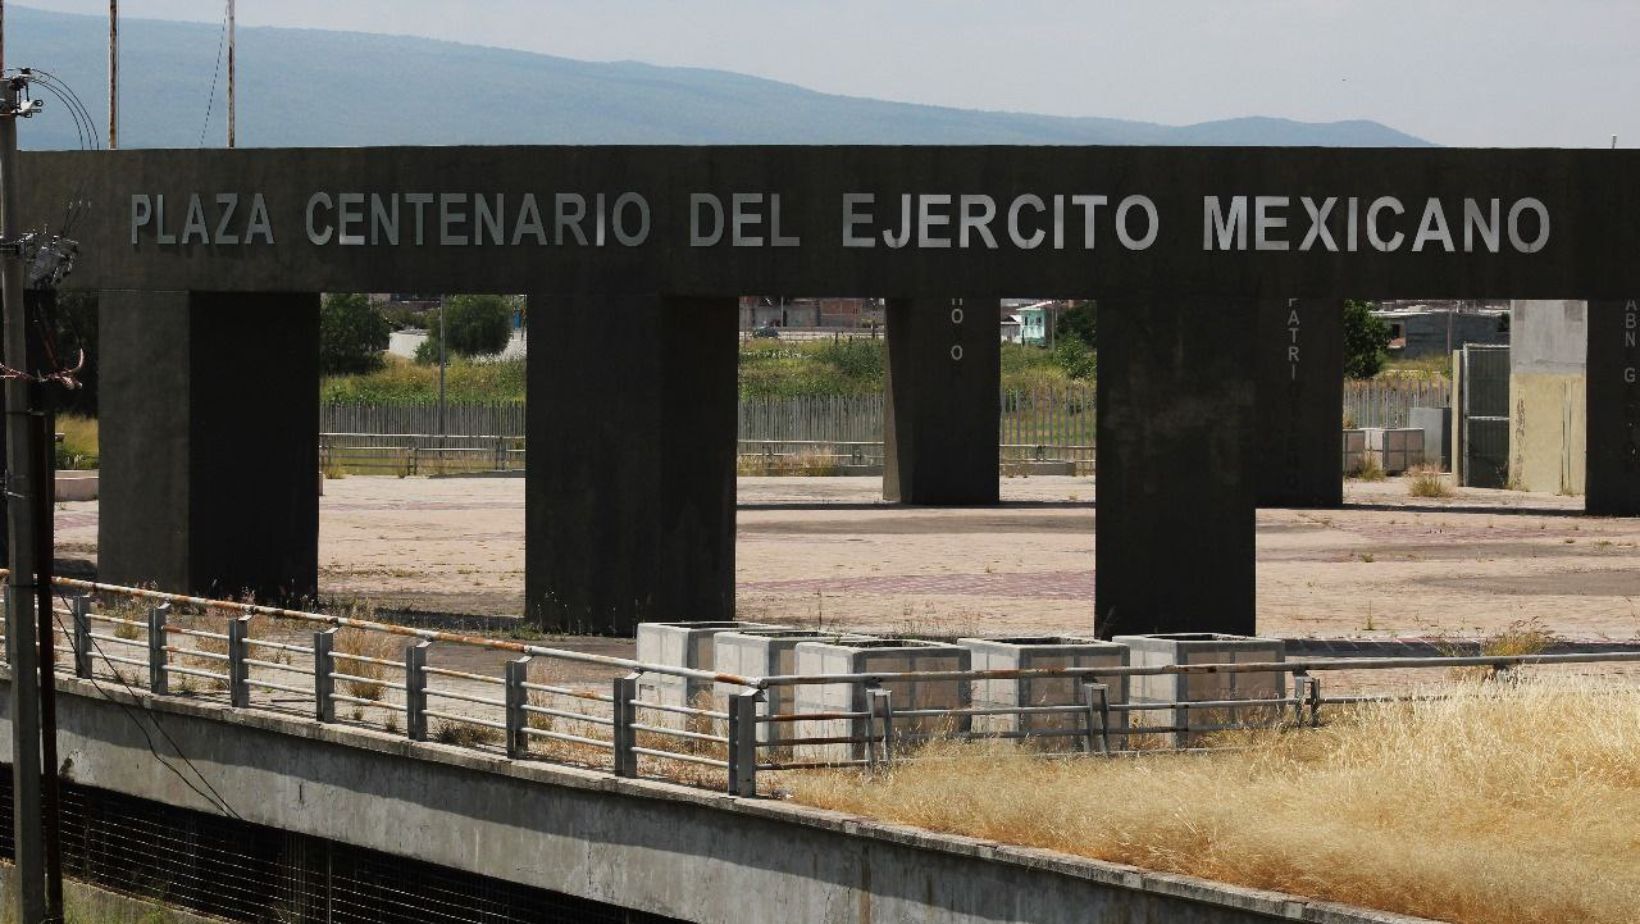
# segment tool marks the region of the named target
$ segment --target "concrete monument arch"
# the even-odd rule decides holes
[[[624,632],[643,619],[718,619],[733,613],[735,296],[761,291],[889,297],[890,405],[888,496],[910,504],[996,501],[997,299],[1004,296],[1097,297],[1101,302],[1097,603],[1099,632],[1254,630],[1253,515],[1256,502],[1336,503],[1338,348],[1328,324],[1339,296],[1589,298],[1612,323],[1589,328],[1634,345],[1621,310],[1640,289],[1640,158],[1635,152],[991,147],[485,147],[38,153],[23,155],[32,227],[54,222],[70,199],[84,200],[81,261],[69,285],[103,290],[105,453],[102,568],[108,579],[218,592],[311,593],[317,555],[315,321],[319,291],[526,292],[536,304],[530,368],[527,607],[554,627]],[[1626,409],[1640,404],[1629,348],[1592,351],[1590,455],[1611,461],[1592,512],[1640,513],[1640,438]],[[611,342],[551,335],[585,312],[617,312],[630,336]],[[1256,428],[1282,432],[1274,479],[1261,485]],[[584,397],[608,395],[624,418],[615,427]]]

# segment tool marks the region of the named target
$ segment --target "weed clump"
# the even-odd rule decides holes
[[[1431,466],[1420,466],[1410,470],[1408,482],[1408,491],[1410,496],[1428,498],[1447,498],[1454,495],[1454,491],[1446,477],[1437,469]]]
[[[337,671],[364,679],[348,679],[343,681],[342,686],[347,695],[373,701],[382,701],[386,690],[385,681],[387,666],[375,661],[396,659],[401,654],[402,638],[358,628],[343,628],[336,633],[333,651]]]
[[[743,476],[794,476],[827,477],[842,474],[841,458],[835,453],[823,452],[817,449],[806,449],[797,453],[783,454],[750,453],[739,456],[737,460],[737,474]]]
[[[494,746],[502,743],[504,737],[497,729],[460,722],[444,722],[435,729],[433,737],[438,743],[467,748],[474,748],[482,746]]]
[[[1377,459],[1367,453],[1360,465],[1349,474],[1351,478],[1365,482],[1380,482],[1385,480],[1387,476]]]
[[[1482,640],[1479,645],[1478,654],[1484,656],[1517,656],[1538,654],[1546,651],[1558,640],[1554,633],[1544,628],[1537,618],[1514,621],[1500,631]],[[1500,678],[1500,672],[1488,666],[1455,667],[1447,672],[1453,680],[1480,682]],[[1467,653],[1458,648],[1447,645],[1443,650],[1448,656],[1460,656]]]

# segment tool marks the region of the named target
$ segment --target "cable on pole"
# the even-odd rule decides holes
[[[221,29],[215,64],[213,69],[211,85],[208,97],[205,118],[200,131],[198,146],[204,147],[206,137],[214,107],[215,94],[222,65],[222,56],[227,37],[228,27],[228,0],[224,0]]]

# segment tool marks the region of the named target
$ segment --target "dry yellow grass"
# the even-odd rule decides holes
[[[796,453],[779,455],[743,454],[737,458],[737,474],[744,476],[833,476],[841,473],[841,461],[837,455],[813,449],[805,449]]]
[[[1455,492],[1446,477],[1438,469],[1431,466],[1419,466],[1409,470],[1408,485],[1409,496],[1432,498],[1445,498],[1453,496]]]
[[[361,680],[345,679],[341,685],[346,695],[374,701],[382,700],[387,688],[384,682],[387,672],[387,666],[371,661],[358,660],[362,657],[381,660],[392,660],[403,657],[404,639],[399,636],[357,628],[341,628],[336,635],[333,648],[337,672],[367,679]]]
[[[1368,482],[1380,482],[1386,480],[1387,475],[1377,461],[1377,460],[1368,455],[1359,467],[1347,474],[1347,478]]]
[[[177,664],[182,667],[210,672],[222,676],[215,678],[204,678],[189,674],[174,674],[172,684],[178,692],[193,693],[202,690],[221,692],[227,689],[228,664],[224,659],[228,654],[228,624],[235,618],[232,614],[209,608],[203,613],[173,612],[170,624],[189,631],[214,633],[212,637],[176,634],[169,636],[169,643],[177,647],[205,653],[204,655],[177,655]],[[260,637],[259,620],[252,619],[248,625],[248,637]]]
[[[1478,655],[1510,656],[1540,654],[1546,651],[1557,641],[1556,636],[1535,619],[1514,621],[1497,633],[1480,641]],[[1498,679],[1501,674],[1492,668],[1483,666],[1453,668],[1448,670],[1448,677],[1453,680],[1474,682]],[[1444,653],[1453,656],[1472,654],[1460,645],[1442,646]]]
[[[800,802],[956,833],[1449,921],[1494,924],[1640,922],[1640,702],[1634,690],[1586,678],[1450,685],[1446,700],[1364,707],[1316,730],[1253,733],[1238,740],[1247,750],[1206,755],[1156,755],[1128,760],[1034,761],[998,744],[937,745],[933,753],[953,759],[900,767],[877,782],[839,771],[793,774],[782,781]]]

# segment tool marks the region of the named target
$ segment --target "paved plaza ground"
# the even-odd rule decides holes
[[[1640,641],[1640,520],[1584,517],[1581,498],[1466,488],[1449,500],[1411,499],[1403,482],[1347,484],[1345,508],[1333,510],[1260,510],[1257,519],[1260,632],[1285,636],[1392,638],[1487,635],[1518,621],[1534,620],[1566,639]],[[738,605],[742,618],[896,633],[947,635],[1091,631],[1093,613],[1095,492],[1092,478],[1034,477],[1003,480],[1001,507],[956,509],[914,508],[882,504],[877,478],[742,478],[737,547]],[[524,482],[519,478],[404,478],[355,476],[326,483],[321,509],[321,593],[333,597],[363,596],[385,607],[458,614],[517,614],[523,608]],[[95,561],[96,503],[58,505],[59,557]],[[1192,562],[1180,560],[1165,580],[1191,580]]]

